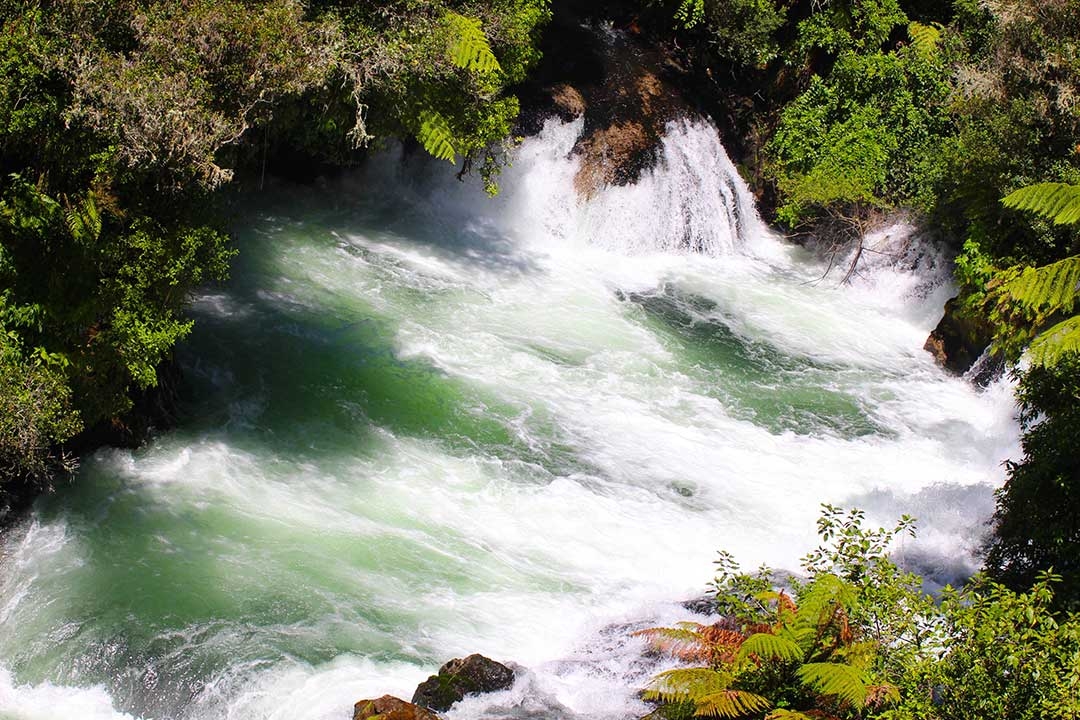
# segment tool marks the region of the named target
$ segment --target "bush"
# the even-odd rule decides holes
[[[913,532],[913,520],[905,517],[894,529],[865,530],[862,513],[826,506],[817,527],[825,543],[804,559],[805,579],[792,581],[790,588],[778,589],[767,568],[751,574],[739,573],[730,556],[721,554],[720,574],[714,583],[720,620],[712,625],[685,623],[675,628],[654,628],[641,632],[656,648],[695,666],[665,671],[656,677],[643,695],[658,704],[651,717],[678,718],[698,716],[784,720],[880,718],[890,720],[1022,720],[1026,718],[1076,719],[1080,710],[1080,618],[1055,610],[1054,588],[1059,576],[1040,574],[1030,592],[1018,593],[978,576],[960,591],[946,587],[938,604],[921,591],[922,579],[897,567],[887,552],[898,535]]]

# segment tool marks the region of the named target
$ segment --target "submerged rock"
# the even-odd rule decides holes
[[[463,659],[457,658],[446,663],[439,670],[438,674],[430,677],[418,686],[411,700],[417,705],[439,711],[445,711],[468,694],[486,693],[509,689],[513,685],[515,677],[514,671],[505,665],[478,654],[472,654]]]
[[[437,715],[425,708],[390,695],[385,695],[379,698],[361,700],[354,705],[354,711],[353,720],[368,720],[377,716],[381,720],[439,720]]]

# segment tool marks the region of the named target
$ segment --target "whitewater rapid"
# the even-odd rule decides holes
[[[575,124],[549,121],[540,136],[524,141],[494,201],[443,165],[389,151],[352,176],[311,189],[281,188],[254,198],[237,225],[241,254],[230,285],[195,298],[196,333],[180,354],[189,383],[186,421],[140,450],[103,450],[86,460],[76,483],[43,500],[0,544],[0,718],[346,718],[357,699],[391,693],[408,698],[416,684],[449,658],[477,651],[527,668],[514,690],[458,704],[449,720],[528,716],[622,719],[644,714],[634,689],[656,669],[627,630],[687,617],[678,602],[704,592],[717,549],[731,550],[749,569],[763,563],[792,570],[812,545],[820,503],[863,507],[877,524],[908,513],[920,518],[920,539],[897,548],[902,559],[941,582],[974,570],[1004,459],[1019,454],[1011,388],[1006,380],[981,390],[940,370],[921,346],[951,292],[948,263],[901,222],[865,240],[875,250],[849,285],[765,227],[711,124],[684,122],[670,126],[657,167],[632,187],[608,188],[586,203],[573,193]]]

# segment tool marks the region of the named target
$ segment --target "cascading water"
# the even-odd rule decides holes
[[[571,147],[581,126],[552,122],[520,148],[497,200],[453,181],[449,168],[384,156],[352,181],[256,199],[238,231],[243,252],[229,286],[196,299],[197,330],[182,355],[190,388],[186,422],[138,451],[105,450],[86,460],[76,483],[45,499],[3,539],[0,563],[0,717],[346,718],[354,701],[388,692],[405,696],[444,660],[474,651],[529,667],[513,690],[459,702],[448,718],[527,717],[629,718],[643,713],[633,688],[653,670],[626,634],[626,623],[672,621],[684,614],[676,602],[702,592],[716,548],[727,548],[751,567],[763,562],[791,569],[814,541],[814,520],[821,502],[863,507],[882,523],[906,512],[921,517],[921,539],[900,549],[906,559],[941,578],[970,571],[1004,458],[1017,452],[1010,388],[1003,382],[981,391],[940,371],[920,348],[949,290],[945,265],[899,225],[871,240],[880,251],[841,289],[816,259],[769,234],[709,124],[672,124],[658,166],[633,187],[609,188],[585,203],[574,195]]]

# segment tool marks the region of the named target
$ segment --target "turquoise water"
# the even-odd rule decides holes
[[[404,695],[449,657],[477,651],[530,668],[514,691],[458,705],[449,718],[512,717],[540,708],[547,717],[626,718],[642,713],[633,689],[650,671],[622,624],[679,617],[678,601],[703,592],[716,548],[728,548],[745,561],[793,568],[810,545],[820,502],[860,504],[883,523],[906,511],[923,517],[922,540],[898,550],[934,573],[970,570],[1004,460],[1017,446],[1008,385],[980,390],[939,370],[920,346],[949,292],[947,266],[899,225],[871,239],[903,260],[869,266],[851,287],[814,281],[823,268],[763,229],[711,126],[672,126],[661,167],[633,188],[610,189],[586,204],[573,197],[568,149],[580,127],[553,123],[522,147],[500,198],[492,202],[444,168],[385,156],[349,180],[306,189],[281,187],[252,198],[236,224],[240,256],[231,283],[195,297],[196,331],[180,353],[186,376],[182,423],[138,451],[104,450],[85,460],[76,483],[41,501],[27,520],[3,537],[0,561],[0,717],[346,718],[355,699],[387,692]],[[680,242],[708,248],[706,255],[681,252]]]

